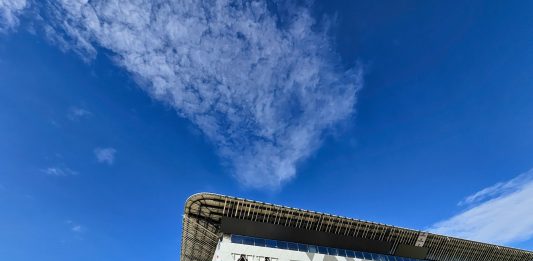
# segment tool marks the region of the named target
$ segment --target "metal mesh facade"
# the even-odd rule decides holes
[[[231,217],[240,219],[336,234],[389,242],[393,244],[391,255],[400,244],[423,246],[429,248],[427,260],[444,261],[533,261],[533,252],[506,247],[460,239],[376,223],[287,207],[260,202],[209,193],[202,193],[191,196],[186,202],[183,223],[181,254],[181,261],[210,261],[215,251],[218,239],[221,234],[220,229],[222,217]]]

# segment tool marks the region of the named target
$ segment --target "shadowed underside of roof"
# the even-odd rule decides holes
[[[282,206],[238,198],[208,193],[200,193],[192,196],[186,201],[183,222],[181,250],[181,261],[211,261],[215,251],[218,239],[221,235],[221,223],[223,217],[234,218],[263,223],[317,231],[339,235],[388,242],[392,245],[391,254],[401,245],[415,246],[422,233],[426,236],[423,246],[429,249],[426,259],[438,261],[533,261],[533,252],[439,235],[381,224]]]

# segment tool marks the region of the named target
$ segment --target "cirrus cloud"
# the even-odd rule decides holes
[[[499,244],[507,244],[521,241],[529,239],[533,237],[533,197],[533,169],[506,182],[501,182],[477,192],[463,200],[460,205],[469,204],[469,208],[458,214],[433,225],[429,230],[434,233],[443,234],[474,240]]]
[[[56,177],[65,176],[71,176],[78,175],[78,172],[71,169],[65,166],[60,165],[60,166],[49,167],[41,170],[41,172],[45,173],[46,175],[53,176],[58,176]]]
[[[295,177],[297,164],[307,158],[318,148],[325,133],[338,123],[353,114],[357,91],[362,87],[362,70],[358,67],[344,68],[335,52],[327,31],[329,22],[318,23],[311,15],[308,4],[300,6],[278,2],[227,0],[186,0],[182,1],[114,0],[109,1],[59,0],[35,4],[41,17],[43,31],[48,38],[63,49],[74,51],[87,60],[94,59],[102,49],[110,52],[116,64],[126,69],[152,97],[172,106],[181,116],[190,120],[208,137],[221,157],[230,164],[237,179],[246,186],[275,188]]]
[[[28,2],[25,0],[0,0],[0,32],[9,30],[17,26],[19,22],[18,17],[23,10],[28,6]]]

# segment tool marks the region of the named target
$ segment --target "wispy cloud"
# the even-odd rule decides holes
[[[80,234],[78,233],[82,233],[86,231],[86,229],[85,227],[78,224],[71,220],[67,220],[66,222],[69,226],[71,231]]]
[[[86,118],[92,115],[92,113],[88,110],[83,108],[77,107],[70,107],[67,113],[67,118],[73,121],[76,121],[83,118]]]
[[[13,28],[17,26],[19,22],[18,16],[22,11],[24,9],[28,6],[28,2],[25,0],[0,0],[0,32],[4,32]]]
[[[180,115],[192,121],[213,143],[221,157],[230,163],[238,180],[247,186],[276,188],[295,176],[297,164],[311,155],[320,145],[324,134],[336,124],[353,114],[357,91],[362,87],[362,72],[360,68],[343,68],[338,55],[334,53],[328,31],[330,22],[326,19],[317,24],[307,5],[299,6],[277,2],[269,6],[266,1],[195,0],[175,1],[99,1],[62,0],[49,4],[39,4],[38,11],[46,22],[41,26],[47,37],[64,49],[71,49],[89,60],[96,56],[100,47],[111,51],[117,64],[128,70],[151,96],[174,107]]]
[[[100,163],[108,163],[106,164],[111,165],[113,164],[115,159],[116,149],[109,147],[107,148],[96,148],[94,151],[96,158]]]
[[[470,204],[470,208],[448,219],[433,225],[430,229],[431,232],[486,242],[501,244],[507,244],[529,239],[533,236],[533,169],[509,181],[500,183],[482,190],[466,198],[460,205]]]
[[[67,167],[63,166],[53,166],[55,167],[50,167],[40,170],[44,173],[51,176],[71,176],[76,175],[79,173]]]
[[[80,233],[83,231],[83,227],[79,225],[76,225],[72,227],[71,230],[75,232]]]

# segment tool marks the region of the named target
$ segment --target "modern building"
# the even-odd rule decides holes
[[[533,252],[439,235],[425,232],[310,211],[210,193],[202,193],[191,196],[186,202],[183,224],[180,261],[356,261],[365,260],[388,261],[413,261],[424,260],[447,261],[533,261]]]

